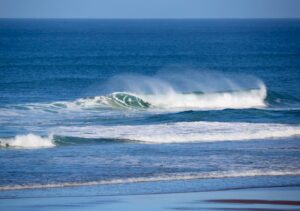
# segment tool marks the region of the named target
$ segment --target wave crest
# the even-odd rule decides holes
[[[256,89],[233,91],[216,92],[204,93],[199,92],[181,93],[171,92],[167,94],[139,94],[123,92],[117,92],[110,94],[107,96],[99,96],[79,99],[71,103],[65,103],[66,107],[72,108],[76,107],[85,108],[106,107],[113,108],[140,109],[159,109],[164,110],[173,109],[186,110],[190,109],[201,110],[227,109],[229,108],[234,109],[257,108],[266,106],[265,100],[266,96],[266,89],[263,84],[259,89]]]
[[[204,72],[186,71],[168,71],[164,73],[158,73],[154,76],[132,75],[119,75],[112,78],[105,85],[109,88],[102,87],[101,91],[111,94],[103,95],[98,95],[84,98],[80,98],[73,101],[62,101],[47,103],[43,103],[27,104],[14,107],[18,109],[41,110],[49,112],[70,111],[77,110],[107,108],[111,109],[156,110],[168,111],[199,110],[234,109],[259,108],[267,106],[266,100],[267,94],[267,89],[263,82],[258,78],[242,75],[236,75],[213,72]]]

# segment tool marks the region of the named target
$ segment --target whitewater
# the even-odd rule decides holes
[[[233,123],[211,122],[176,122],[178,123],[165,124],[145,125],[123,126],[92,126],[70,127],[62,127],[50,129],[50,135],[45,137],[33,134],[19,135],[13,138],[4,138],[0,139],[1,147],[15,147],[28,148],[51,147],[62,144],[66,145],[83,144],[90,139],[99,139],[101,144],[101,139],[109,140],[113,142],[114,140],[126,142],[133,141],[137,141],[143,143],[178,143],[201,142],[234,141],[257,140],[292,137],[300,136],[300,125],[269,124],[255,123],[245,123],[241,122]],[[78,141],[64,141],[65,137],[81,138],[84,140]]]

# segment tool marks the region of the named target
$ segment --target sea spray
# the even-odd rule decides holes
[[[12,147],[31,148],[36,148],[51,147],[55,146],[55,145],[52,139],[53,139],[53,136],[51,135],[48,137],[43,137],[30,133],[26,135],[18,135],[12,138],[1,138],[0,141],[0,146],[3,147]]]

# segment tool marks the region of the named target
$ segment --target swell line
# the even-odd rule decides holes
[[[17,190],[31,189],[52,188],[74,187],[85,186],[105,185],[124,184],[132,183],[149,182],[171,181],[184,180],[209,179],[235,178],[236,177],[245,177],[268,176],[300,176],[300,170],[290,171],[275,171],[253,170],[248,171],[239,172],[231,171],[218,172],[202,173],[194,173],[166,174],[158,175],[147,177],[140,177],[122,178],[102,180],[82,182],[67,182],[59,183],[37,184],[11,185],[7,186],[0,186],[0,191]]]

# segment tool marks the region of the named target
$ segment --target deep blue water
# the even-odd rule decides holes
[[[300,185],[300,146],[299,142],[300,128],[300,20],[294,20],[9,20],[1,19],[0,25],[0,196],[62,195],[74,193],[73,186],[85,193],[105,195],[110,194],[160,193],[164,192],[214,190],[230,188]]]

